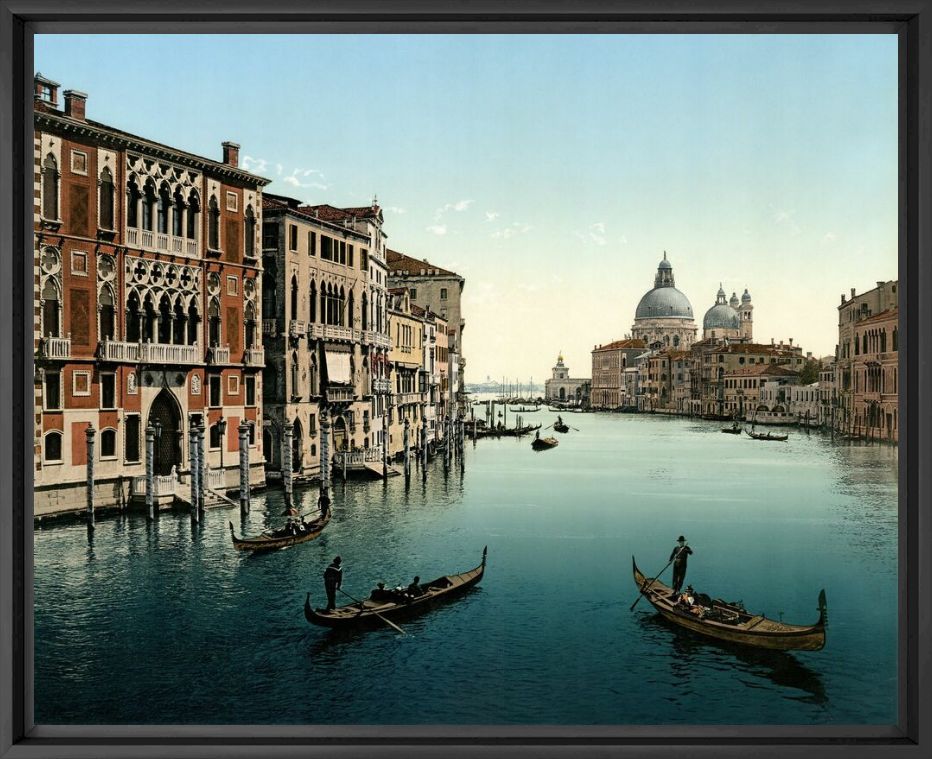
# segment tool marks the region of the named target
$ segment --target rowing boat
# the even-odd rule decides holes
[[[569,431],[569,427],[566,423],[558,422],[554,422],[553,427],[554,431],[562,433],[566,433]]]
[[[331,519],[332,511],[331,509],[325,518],[319,518],[310,522],[306,530],[292,535],[283,530],[263,534],[255,538],[237,538],[232,521],[229,523],[230,531],[234,547],[238,550],[253,551],[273,550],[287,547],[312,540],[319,536]]]
[[[742,430],[740,427],[732,427],[730,428],[721,428],[721,433],[734,434],[740,434]]]
[[[545,438],[536,438],[532,443],[532,448],[535,450],[544,450],[556,447],[558,444],[558,440],[553,437],[549,437]]]
[[[784,434],[782,435],[770,433],[759,433],[748,431],[746,430],[747,434],[754,439],[758,440],[773,441],[785,441],[788,439],[788,435]]]
[[[805,626],[787,624],[770,619],[763,615],[750,614],[739,605],[709,598],[707,603],[697,603],[690,607],[677,603],[671,588],[656,579],[645,577],[632,557],[634,580],[639,590],[657,611],[668,621],[703,635],[729,642],[772,650],[820,650],[825,646],[826,604],[824,590],[820,591],[818,599],[819,620],[813,625]]]
[[[487,547],[484,547],[480,565],[463,573],[443,576],[420,586],[421,594],[413,597],[402,591],[382,590],[377,598],[370,598],[330,610],[311,608],[310,593],[307,593],[304,609],[305,617],[309,623],[320,626],[341,629],[381,625],[384,618],[399,618],[427,609],[439,601],[455,597],[482,580],[486,563]]]

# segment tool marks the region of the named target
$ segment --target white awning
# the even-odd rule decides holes
[[[352,384],[352,380],[350,364],[351,353],[326,350],[325,353],[327,365],[328,379],[329,383],[348,384]]]

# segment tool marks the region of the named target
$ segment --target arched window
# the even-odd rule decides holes
[[[325,324],[330,324],[329,303],[328,293],[329,285],[325,283],[321,286],[320,297],[320,315],[321,321]]]
[[[173,310],[174,327],[172,343],[177,344],[185,344],[186,338],[188,332],[187,327],[187,320],[184,305],[180,297],[176,299]]]
[[[219,241],[219,231],[220,211],[216,196],[211,196],[209,203],[208,236],[208,245],[211,250],[219,250],[220,246]]]
[[[157,343],[166,344],[171,343],[172,333],[172,324],[173,316],[170,302],[168,296],[163,294],[159,303],[159,313]]]
[[[98,298],[99,312],[99,340],[111,340],[115,339],[115,306],[113,293],[109,286],[104,286],[101,290]]]
[[[163,183],[158,192],[157,209],[157,231],[162,234],[168,234],[169,228],[169,218],[172,202],[169,188],[167,184]]]
[[[880,352],[886,352],[887,342],[886,338],[887,334],[886,329],[879,333],[880,345]]]
[[[139,342],[141,338],[140,321],[140,302],[138,294],[132,290],[127,300],[125,329],[127,342]]]
[[[291,359],[291,396],[294,398],[300,397],[299,388],[299,374],[298,357],[297,352],[293,352]]]
[[[317,294],[315,282],[312,280],[310,285],[309,312],[309,320],[312,324],[317,321]]]
[[[174,193],[173,202],[172,227],[172,234],[176,237],[182,237],[184,234],[183,222],[184,218],[185,203],[183,195],[179,187]]]
[[[673,338],[673,345],[675,348],[680,346],[680,339],[679,335],[674,335]]]
[[[100,458],[116,458],[116,430],[111,428],[101,430],[100,437]]]
[[[42,191],[42,214],[45,219],[52,220],[59,220],[59,173],[55,156],[50,152],[46,157],[43,164]]]
[[[298,319],[298,285],[296,276],[293,274],[291,281],[290,310],[290,318],[294,320]]]
[[[141,226],[143,230],[149,231],[153,231],[153,218],[156,202],[156,195],[154,185],[151,181],[146,184],[143,192],[142,205],[142,213]]]
[[[153,342],[156,338],[155,330],[156,322],[156,311],[153,304],[151,294],[147,294],[144,299],[143,306],[143,327],[142,332],[143,340],[147,342]]]
[[[195,300],[193,298],[188,308],[187,323],[188,330],[187,339],[187,344],[193,345],[198,343],[198,331],[200,318]]]
[[[186,232],[187,239],[196,240],[199,220],[200,207],[199,202],[199,196],[197,192],[192,190],[188,200],[188,206]]]
[[[47,462],[58,462],[62,461],[62,434],[57,431],[49,431],[44,438],[44,460]]]
[[[348,301],[349,305],[346,320],[348,327],[354,327],[354,295],[352,289],[349,294],[349,299]]]
[[[139,203],[141,194],[134,178],[131,178],[127,184],[126,202],[127,218],[127,227],[136,228],[140,227],[139,212],[140,208]]]
[[[252,349],[256,347],[256,321],[255,308],[252,303],[248,303],[245,309],[245,317],[244,321],[245,333],[245,345],[247,349]]]
[[[862,341],[862,352],[866,354],[868,351],[867,336],[866,332],[863,336]]]
[[[895,326],[893,330],[892,349],[894,352],[898,351],[898,328]]]
[[[345,293],[343,287],[341,286],[339,294],[337,310],[337,324],[340,326],[344,326],[345,322]]]
[[[221,343],[221,330],[220,307],[218,299],[214,298],[210,302],[208,306],[208,345],[211,347],[218,347]]]
[[[367,330],[369,321],[368,316],[368,299],[367,295],[364,291],[362,296],[361,313],[361,330]]]
[[[254,212],[251,205],[248,205],[245,214],[245,244],[244,248],[246,257],[255,258],[256,221]]]
[[[53,279],[49,278],[43,287],[42,292],[42,335],[45,337],[61,337],[61,322],[60,318],[61,310],[60,294],[57,284]]]
[[[105,167],[100,174],[99,183],[99,220],[100,228],[106,230],[110,230],[114,229],[114,187],[112,174],[109,169]]]
[[[319,395],[318,376],[318,367],[316,354],[311,356],[310,365],[310,395]]]
[[[220,430],[219,424],[216,423],[210,426],[209,435],[209,447],[212,449],[220,449],[222,442],[222,436]]]

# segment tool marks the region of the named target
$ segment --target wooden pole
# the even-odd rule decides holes
[[[145,465],[146,471],[146,489],[145,494],[147,510],[147,519],[150,521],[154,519],[153,492],[154,483],[153,478],[154,450],[155,430],[151,424],[146,427],[145,435],[146,443]]]
[[[192,423],[189,427],[189,460],[190,484],[191,518],[192,522],[197,523],[199,520],[199,502],[198,487],[199,483],[198,468],[198,453],[197,430],[196,426]]]
[[[250,510],[249,464],[249,453],[248,449],[249,441],[249,425],[244,421],[238,426],[239,438],[240,492],[240,504],[241,510],[244,514]]]
[[[86,496],[87,500],[86,509],[86,517],[87,529],[92,531],[95,527],[95,475],[94,471],[95,457],[95,444],[96,430],[91,422],[86,429],[85,433],[86,437],[86,449],[87,461],[86,468],[87,490]]]

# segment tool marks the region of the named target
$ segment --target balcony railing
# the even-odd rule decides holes
[[[422,400],[420,393],[400,393],[395,395],[396,405],[403,405],[415,403],[420,403]]]
[[[40,354],[43,358],[52,359],[67,359],[71,357],[71,338],[70,337],[49,337],[43,338],[40,350]]]
[[[123,342],[106,339],[100,343],[100,359],[104,361],[125,362],[135,362],[139,361],[141,343],[135,342]]]
[[[353,341],[353,332],[355,331],[350,328],[331,325],[323,325],[323,336],[325,339],[338,340]]]
[[[381,463],[383,459],[382,447],[380,446],[351,451],[340,451],[334,453],[334,465],[338,468],[342,468],[345,460],[347,467],[357,466],[361,467],[366,463]]]
[[[363,333],[365,342],[370,345],[387,348],[390,347],[391,343],[389,336],[373,330],[368,330]]]
[[[222,364],[230,364],[230,350],[229,346],[209,346],[207,350],[207,363],[219,365]]]
[[[140,343],[139,361],[150,363],[179,364],[194,364],[201,363],[201,352],[198,344],[190,345],[183,345],[152,343]]]
[[[307,331],[307,323],[302,320],[291,320],[289,324],[289,335],[292,337],[300,337],[305,335]]]
[[[310,339],[320,339],[324,337],[324,325],[311,323],[307,323],[307,337]]]
[[[244,365],[251,366],[263,367],[265,364],[264,349],[260,348],[247,348],[244,353]]]
[[[380,378],[371,378],[371,391],[374,393],[388,393],[390,389],[388,379]]]
[[[190,256],[198,256],[198,245],[197,240],[135,228],[126,228],[126,239],[127,245],[148,250],[168,252]]]
[[[278,320],[276,319],[262,319],[262,330],[264,335],[277,336],[279,331]]]
[[[326,389],[327,402],[351,402],[354,398],[354,390],[350,387],[345,387],[331,386]]]
[[[152,493],[154,498],[171,496],[175,495],[177,482],[176,478],[170,475],[153,475]],[[146,475],[133,477],[132,484],[132,494],[138,496],[144,497],[146,493]]]

